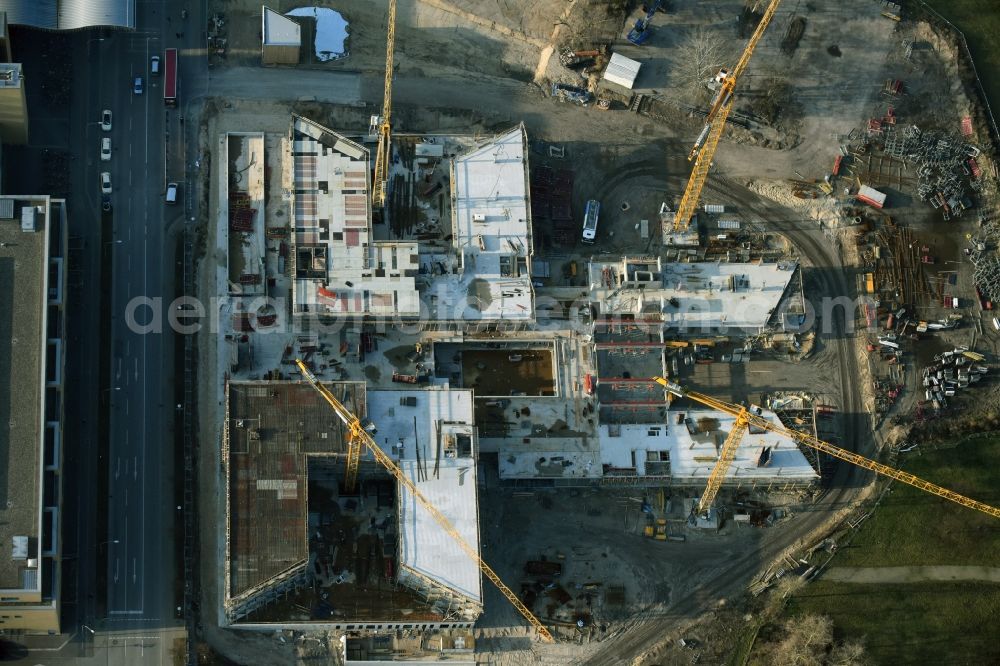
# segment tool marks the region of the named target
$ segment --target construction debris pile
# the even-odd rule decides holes
[[[544,610],[539,615],[549,622],[582,628],[593,624],[593,611],[594,601],[598,598],[600,583],[592,582],[562,585],[559,579],[563,571],[563,565],[558,561],[553,561],[544,559],[527,561],[524,566],[524,574],[529,580],[522,582],[521,599],[530,610],[540,601],[544,604]],[[576,594],[571,594],[565,587],[570,587]]]
[[[983,308],[990,311],[993,307],[993,303],[1000,301],[1000,259],[995,257],[990,260],[978,262],[975,267],[974,276],[977,292]]]
[[[918,407],[923,407],[929,404],[936,410],[947,408],[947,398],[955,396],[957,392],[978,382],[988,373],[988,367],[980,364],[985,361],[985,356],[963,347],[959,347],[935,356],[933,364],[924,368],[922,374],[925,393],[925,400],[918,403]]]
[[[970,193],[982,191],[983,186],[982,171],[977,159],[980,154],[979,148],[940,131],[923,131],[915,125],[896,126],[894,110],[890,106],[886,118],[869,120],[863,146],[873,145],[882,150],[886,156],[897,159],[916,168],[917,184],[916,192],[920,199],[941,210],[944,221],[957,217],[975,205]]]

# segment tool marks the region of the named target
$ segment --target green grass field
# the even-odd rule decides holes
[[[994,0],[925,0],[928,5],[953,24],[964,33],[994,114],[1000,114],[1000,35],[1000,5]]]
[[[875,665],[913,664],[1000,664],[1000,643],[995,638],[994,618],[1000,616],[1000,587],[970,583],[895,585],[848,585],[819,581],[809,585],[792,600],[787,612],[825,614],[833,619],[837,638],[864,636],[866,650]]]
[[[957,565],[1000,566],[1000,520],[966,508],[897,482],[880,506],[848,544],[841,548],[832,563],[838,566]],[[955,448],[937,450],[917,457],[906,453],[900,461],[901,468],[917,476],[993,506],[1000,506],[1000,436],[969,441]]]
[[[802,589],[790,602],[786,614],[813,613],[829,615],[834,621],[838,638],[865,636],[867,648],[875,664],[977,664],[1000,663],[1000,642],[995,640],[990,618],[1000,617],[1000,586],[983,583],[918,583],[906,585],[855,585],[826,581],[821,578]],[[965,565],[1000,566],[1000,520],[897,483],[872,516],[864,523],[849,544],[843,544],[830,566]],[[902,460],[900,467],[922,478],[997,507],[1000,503],[1000,435],[963,442],[957,448],[942,449]]]

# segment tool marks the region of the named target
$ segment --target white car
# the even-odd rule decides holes
[[[102,113],[100,124],[103,131],[111,131],[112,127],[112,111],[105,109]]]
[[[178,199],[178,184],[173,182],[168,184],[165,197],[166,203],[172,205],[177,203]]]
[[[103,194],[111,194],[112,190],[111,177],[109,172],[101,172],[100,177],[101,186],[101,190]]]
[[[108,136],[101,139],[101,144],[100,159],[103,161],[110,161],[112,152],[111,147],[111,140]]]

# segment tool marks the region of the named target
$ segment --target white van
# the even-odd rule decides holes
[[[167,204],[176,204],[178,199],[178,187],[177,183],[168,183],[165,198]]]

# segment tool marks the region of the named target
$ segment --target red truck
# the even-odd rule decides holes
[[[178,80],[178,73],[177,48],[169,48],[165,50],[164,83],[164,102],[166,107],[173,108],[177,106]]]

